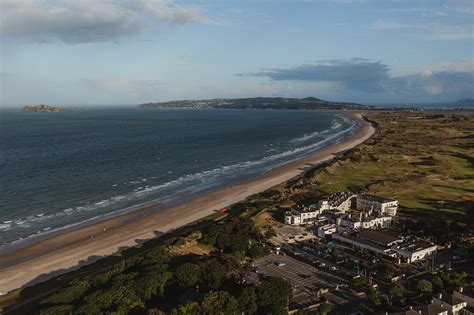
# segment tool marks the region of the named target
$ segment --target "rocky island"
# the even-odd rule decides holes
[[[42,104],[38,105],[27,105],[23,107],[22,112],[70,112],[74,110],[60,108]]]

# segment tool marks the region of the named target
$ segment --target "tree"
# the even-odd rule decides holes
[[[204,314],[213,315],[225,315],[229,314],[229,315],[238,313],[238,304],[237,300],[233,297],[226,291],[214,291],[206,294],[201,304],[201,307]]]
[[[164,315],[166,314],[162,311],[158,309],[154,308],[152,309],[148,309],[147,311],[147,315]]]
[[[277,234],[273,228],[271,228],[267,230],[264,235],[266,239],[269,239],[273,237],[277,236]]]
[[[416,289],[422,293],[423,294],[428,294],[432,292],[433,290],[432,284],[430,281],[423,279],[421,280],[419,280],[416,285]]]
[[[321,315],[325,315],[329,313],[331,311],[332,307],[332,305],[331,304],[327,302],[323,302],[320,306],[319,310]]]
[[[192,263],[184,263],[177,268],[174,274],[179,286],[184,287],[192,287],[196,285],[199,281],[201,277],[201,270],[200,266]]]
[[[382,272],[384,277],[388,280],[389,280],[394,277],[396,270],[396,269],[393,265],[389,264],[383,264],[380,269],[381,269]]]
[[[251,247],[248,252],[249,257],[256,259],[267,255],[271,252],[270,251],[267,247],[264,247],[260,245],[255,245]]]
[[[63,305],[58,305],[47,308],[39,311],[38,314],[43,315],[47,315],[66,314],[73,314],[74,308],[72,305],[68,305],[67,304]]]
[[[369,299],[372,303],[372,304],[377,306],[381,304],[381,301],[380,296],[378,290],[374,288],[370,288],[367,295]]]
[[[354,280],[352,283],[354,287],[357,291],[363,291],[368,283],[368,282],[367,278],[363,277],[359,277],[355,279]]]
[[[403,285],[398,283],[392,283],[390,286],[389,290],[389,294],[391,299],[395,299],[400,302],[403,298],[405,294],[405,289]]]
[[[436,293],[441,293],[444,287],[444,283],[440,276],[434,276],[432,279],[433,291]]]
[[[220,262],[215,259],[211,259],[204,264],[202,271],[201,283],[207,286],[212,289],[217,290],[220,286],[224,280],[226,276],[227,270]]]
[[[128,286],[133,289],[136,295],[141,297],[144,300],[148,300],[154,295],[159,294],[160,296],[163,295],[167,283],[172,277],[171,272],[167,271],[162,271],[156,270],[155,272],[151,272],[143,274],[132,282],[127,284],[124,283],[123,285]]]
[[[292,297],[292,288],[290,284],[286,281],[280,278],[270,277],[263,280],[261,284],[259,285],[257,290],[258,294],[259,306],[265,310],[260,313],[283,314],[287,314],[288,310],[288,304]]]
[[[240,307],[241,312],[242,312],[246,314],[252,314],[256,312],[258,307],[257,302],[257,295],[254,286],[248,286],[243,288],[239,296],[238,300]]]
[[[202,314],[202,310],[200,306],[195,302],[187,302],[187,303],[180,305],[176,308],[170,310],[169,314],[172,315],[195,315]]]

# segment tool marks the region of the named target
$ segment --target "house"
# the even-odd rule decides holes
[[[294,225],[299,225],[317,222],[321,223],[323,218],[329,223],[335,224],[342,227],[354,230],[363,229],[387,228],[391,225],[392,217],[396,214],[396,210],[398,206],[398,201],[381,197],[366,194],[358,196],[348,192],[339,192],[328,197],[328,200],[320,200],[317,204],[313,204],[309,206],[295,206],[285,213],[285,224]],[[345,214],[352,206],[355,200],[357,205],[357,209],[362,212],[358,214]]]
[[[392,315],[448,315],[448,311],[447,311],[440,307],[431,303],[431,304],[420,306],[415,307],[411,308],[406,311],[390,313],[387,314]]]
[[[365,213],[361,213],[359,214],[346,214],[337,218],[335,223],[339,226],[347,228],[354,230],[363,229],[369,229],[386,228],[390,227],[392,220],[392,216],[382,215],[373,215],[369,216]]]
[[[460,310],[459,314],[462,315],[474,315],[474,307],[468,306],[466,307],[461,310]]]
[[[430,242],[413,237],[404,238],[387,231],[380,231],[372,229],[367,229],[359,232],[355,231],[343,233],[336,233],[331,235],[333,239],[338,240],[355,248],[368,250],[373,253],[385,255],[394,258],[396,258],[401,262],[411,263],[425,258],[432,257],[437,251],[437,246]]]
[[[376,212],[382,214],[386,214],[394,217],[397,213],[398,205],[398,201],[393,199],[388,199],[383,197],[367,194],[361,194],[356,197],[356,209],[360,211],[364,211],[369,213]]]
[[[357,196],[349,192],[338,192],[336,193],[331,195],[328,199],[329,205],[330,205],[332,209],[336,209],[340,211],[345,212],[352,208],[353,201],[355,198]]]
[[[337,228],[335,224],[328,224],[320,226],[317,229],[317,234],[319,238],[324,239],[327,237],[325,236],[331,235],[337,231]]]
[[[462,301],[466,302],[467,306],[460,311],[459,314],[464,315],[474,315],[474,288],[471,286],[467,287],[461,287],[458,289],[453,291],[453,297],[457,298]]]
[[[313,204],[309,206],[298,206],[291,208],[291,210],[286,212],[284,220],[285,220],[285,224],[292,225],[296,225],[307,224],[312,222],[317,219],[317,218],[322,212],[330,209],[330,206],[327,200],[320,200],[317,204]]]
[[[361,216],[357,215],[353,215],[349,214],[350,215],[345,215],[340,217],[336,219],[336,224],[339,226],[348,228],[353,230],[360,229],[362,224],[361,223]]]
[[[333,239],[338,240],[355,248],[361,249],[365,249],[371,252],[376,254],[380,254],[393,257],[397,255],[391,250],[391,246],[399,242],[403,242],[403,238],[396,236],[391,233],[383,231],[371,230],[364,230],[360,232],[352,232],[339,234],[339,233],[331,235]]]
[[[442,294],[441,293],[435,297],[433,297],[433,301],[432,303],[448,311],[450,313],[448,314],[456,315],[460,314],[461,313],[459,312],[467,306],[467,302],[465,302],[453,295],[450,295]]]
[[[391,224],[392,220],[391,216],[384,215],[380,215],[374,216],[375,215],[370,216],[364,215],[362,219],[361,226],[361,228],[365,229],[374,228],[388,228]]]
[[[474,307],[474,287],[470,286],[466,287],[461,287],[458,289],[453,291],[453,296],[467,303],[467,306],[472,307]]]
[[[413,237],[409,237],[391,247],[392,251],[396,252],[400,257],[404,261],[408,263],[414,262],[426,258],[431,257],[435,255],[437,251],[437,246],[430,242]]]

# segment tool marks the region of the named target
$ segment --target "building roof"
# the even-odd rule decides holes
[[[406,239],[402,242],[398,244],[398,248],[412,253],[415,252],[432,247],[437,245],[432,243],[415,237],[411,237]]]
[[[354,196],[355,195],[349,192],[338,192],[329,196],[328,201],[331,205],[336,207],[340,205],[344,202],[350,198]]]
[[[379,231],[375,230],[364,230],[358,234],[359,238],[365,239],[370,241],[388,246],[394,243],[402,240],[402,239],[392,234],[393,233]]]
[[[440,300],[452,306],[454,306],[463,303],[464,301],[450,294],[451,295],[448,295],[444,294],[440,296],[442,297],[436,297]]]
[[[438,306],[433,304],[428,304],[430,305],[419,306],[414,308],[414,310],[419,311],[421,311],[421,314],[424,315],[437,315],[440,313],[441,313],[446,311],[442,308]]]
[[[327,218],[336,219],[342,216],[344,216],[346,215],[342,212],[332,209],[334,210],[330,210],[324,211],[325,212],[321,215]]]
[[[320,208],[317,204],[313,204],[309,206],[304,206],[298,205],[292,208],[291,210],[299,213],[309,213],[316,212],[320,210]]]
[[[419,312],[412,309],[409,310],[400,312],[394,312],[388,314],[390,315],[420,315],[420,313]]]
[[[386,197],[377,196],[369,194],[362,194],[357,197],[358,198],[359,198],[371,201],[382,203],[390,202],[397,201],[393,199],[384,198]]]
[[[474,287],[470,286],[466,286],[466,287],[459,288],[455,291],[459,292],[464,295],[469,297],[474,298]]]
[[[447,312],[444,309],[434,304],[427,304],[429,305],[417,306],[405,311],[389,313],[391,315],[437,315],[443,312]]]

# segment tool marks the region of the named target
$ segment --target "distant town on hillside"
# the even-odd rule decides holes
[[[315,109],[368,109],[375,108],[372,106],[347,102],[335,102],[323,100],[314,97],[298,98],[268,97],[257,97],[255,98],[218,99],[202,100],[181,100],[165,102],[155,102],[142,104],[138,107],[147,108],[178,109],[184,109],[188,108],[197,109],[211,108],[234,109],[308,109],[306,110]]]

